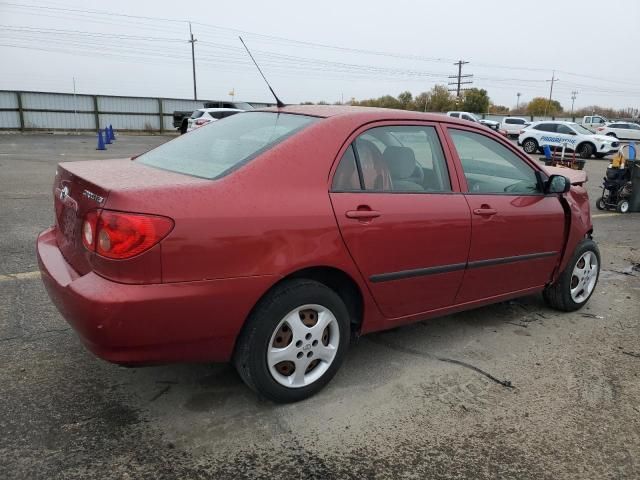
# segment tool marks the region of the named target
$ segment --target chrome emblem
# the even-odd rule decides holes
[[[83,196],[84,196],[99,203],[101,203],[104,201],[104,197],[98,195],[94,193],[87,190],[83,190]]]
[[[68,186],[63,186],[65,187],[61,189],[59,195],[60,200],[62,201],[66,200],[64,199],[69,196],[69,190]]]

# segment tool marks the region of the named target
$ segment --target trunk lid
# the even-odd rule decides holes
[[[140,195],[153,195],[171,186],[202,181],[191,177],[146,166],[130,159],[65,162],[58,165],[53,188],[57,244],[62,254],[70,265],[82,276],[92,270],[90,260],[92,253],[85,248],[82,241],[82,227],[85,216],[89,211],[109,207],[109,196],[128,193],[134,199]],[[154,213],[141,211],[134,205],[125,204],[127,211],[143,213]],[[121,209],[123,202],[118,202]]]

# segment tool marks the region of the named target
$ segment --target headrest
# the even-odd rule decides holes
[[[402,146],[387,146],[383,154],[383,158],[389,169],[391,174],[391,177],[397,179],[405,179],[410,177],[414,173],[416,166],[416,161],[414,152],[411,148]]]

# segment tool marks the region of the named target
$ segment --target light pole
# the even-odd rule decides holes
[[[519,101],[521,94],[519,91],[517,94],[517,101],[516,110],[519,110]]]

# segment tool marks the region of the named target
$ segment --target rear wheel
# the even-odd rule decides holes
[[[600,268],[600,255],[596,243],[590,239],[584,239],[577,247],[571,260],[554,284],[548,286],[543,293],[545,301],[553,308],[564,311],[574,311],[583,307],[592,295],[598,280]]]
[[[182,123],[180,128],[180,132],[181,134],[185,134],[187,131],[188,125],[188,121],[185,119]]]
[[[588,143],[584,143],[578,147],[578,151],[577,153],[579,154],[580,158],[586,159],[590,158],[593,154],[595,149],[594,148],[592,144]]]
[[[526,154],[531,154],[535,153],[538,149],[538,144],[536,140],[532,138],[527,138],[529,139],[525,139],[522,145],[524,150]]]
[[[596,208],[599,210],[606,210],[606,205],[603,197],[601,197],[597,199],[596,204]]]
[[[281,403],[294,402],[310,397],[323,388],[335,374],[343,360],[349,343],[350,327],[348,310],[339,296],[332,290],[323,284],[312,280],[296,279],[279,284],[261,300],[249,318],[238,341],[234,358],[235,365],[241,377],[248,386],[270,400]]]
[[[627,213],[629,210],[629,201],[625,199],[623,199],[618,202],[616,207],[616,211],[620,213]]]

